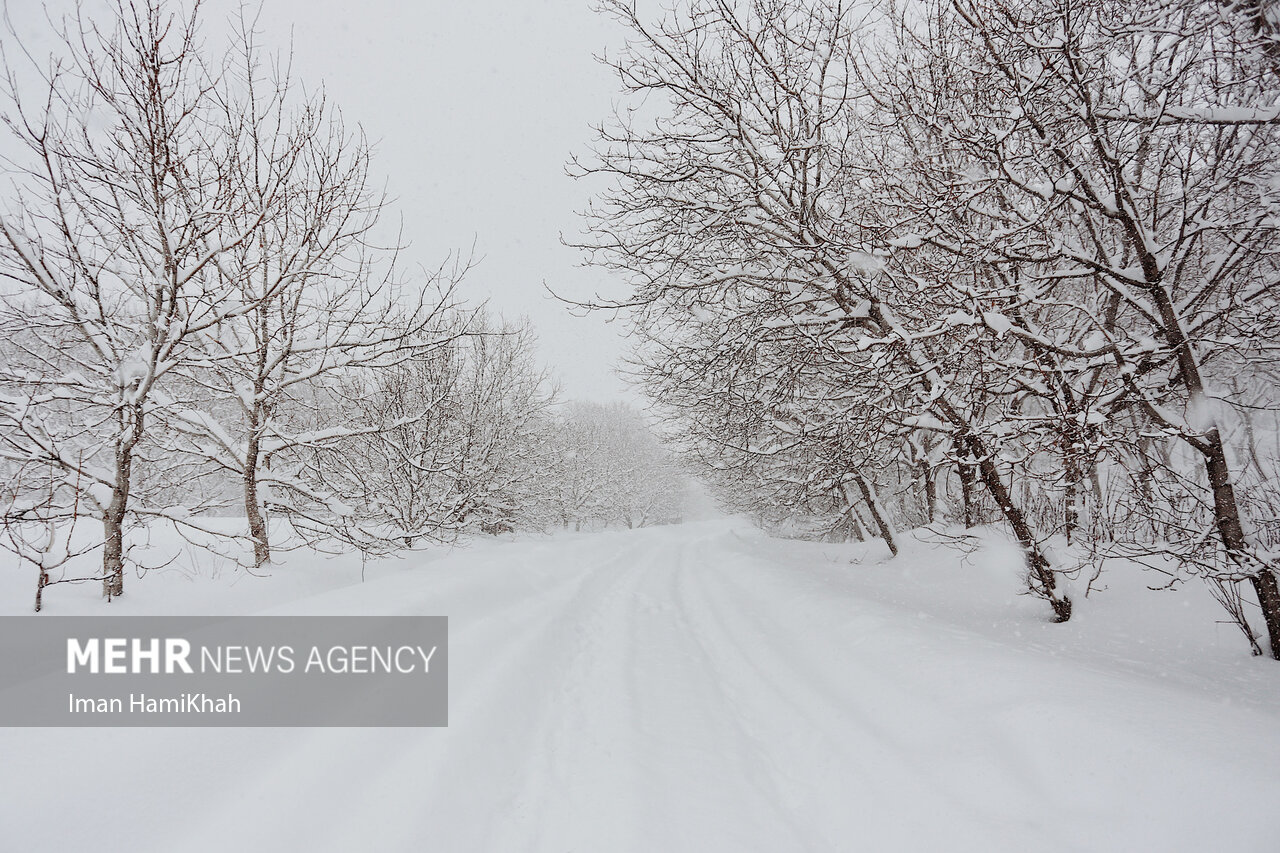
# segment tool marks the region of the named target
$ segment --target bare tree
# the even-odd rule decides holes
[[[348,428],[348,434],[297,456],[304,464],[300,475],[337,499],[345,510],[331,519],[346,542],[371,552],[410,548],[423,541],[449,542],[466,533],[497,533],[541,525],[537,507],[550,430],[548,412],[557,391],[533,358],[534,337],[528,324],[500,322],[478,311],[455,317],[452,338],[443,344],[421,348],[395,366],[351,372],[335,397],[329,397]]]
[[[299,95],[285,62],[261,56],[252,23],[242,15],[232,27],[229,51],[210,64],[197,27],[198,3],[187,12],[160,0],[121,0],[102,24],[80,12],[61,23],[59,53],[48,64],[6,65],[7,127],[25,152],[11,161],[12,193],[0,219],[0,273],[16,286],[0,318],[14,354],[0,374],[0,443],[11,477],[10,544],[44,566],[50,562],[44,534],[26,542],[19,527],[91,516],[103,525],[104,594],[122,594],[128,523],[158,518],[225,539],[194,507],[174,505],[175,480],[195,495],[202,484],[237,479],[256,566],[271,558],[267,508],[287,514],[297,505],[335,500],[301,475],[302,458],[349,435],[329,397],[352,372],[392,367],[452,336],[453,288],[469,264],[449,262],[409,283],[396,269],[398,236],[378,230],[386,198],[369,180],[370,148],[321,94]]]
[[[71,508],[102,523],[104,594],[109,598],[123,593],[126,520],[150,509],[135,491],[137,462],[153,424],[171,402],[159,387],[187,357],[194,340],[253,308],[228,296],[218,260],[251,240],[270,210],[238,194],[224,171],[235,128],[229,128],[217,93],[221,70],[205,63],[194,12],[177,11],[163,2],[119,2],[104,25],[79,13],[61,22],[59,55],[21,68],[6,63],[4,124],[23,151],[10,161],[11,188],[0,221],[0,272],[18,291],[5,299],[4,332],[16,352],[1,375],[6,456],[18,470],[53,470],[64,486],[52,490],[45,521]]]
[[[359,132],[347,132],[340,112],[320,93],[297,99],[287,66],[274,62],[269,73],[263,69],[251,24],[241,15],[237,31],[236,98],[224,98],[225,123],[239,131],[230,141],[225,179],[255,208],[272,211],[253,233],[219,260],[224,286],[237,302],[253,307],[209,335],[203,363],[191,372],[192,383],[204,386],[214,399],[235,400],[238,417],[223,423],[206,410],[191,411],[182,426],[192,434],[191,448],[239,479],[257,567],[271,559],[266,505],[287,516],[294,504],[289,495],[301,491],[310,501],[312,488],[289,472],[287,462],[301,447],[311,451],[340,440],[348,432],[330,410],[303,417],[299,409],[326,399],[311,389],[353,370],[393,367],[427,348],[443,345],[451,336],[449,315],[454,288],[470,264],[448,262],[412,286],[398,279],[394,246],[383,250],[376,242],[387,199],[370,182],[370,147]]]

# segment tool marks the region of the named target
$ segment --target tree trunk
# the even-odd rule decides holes
[[[1247,544],[1231,479],[1220,431],[1214,426],[1206,432],[1203,453],[1214,501],[1215,522],[1220,536],[1232,561],[1243,568],[1248,568]],[[1272,657],[1280,661],[1280,591],[1274,571],[1265,566],[1249,578],[1260,605],[1268,636]]]
[[[245,505],[250,534],[253,541],[255,567],[261,567],[270,562],[271,556],[267,527],[261,513],[257,498],[256,484],[251,476],[246,475],[245,490]],[[405,537],[407,541],[411,537]]]
[[[114,455],[115,463],[114,480],[111,499],[104,513],[103,595],[108,601],[123,594],[124,562],[124,526],[131,484],[132,452],[143,435],[144,417],[141,405],[135,403],[129,406],[122,406],[117,411],[118,424],[122,438],[117,442]]]
[[[249,529],[253,543],[255,568],[259,568],[270,562],[271,557],[268,531],[261,512],[258,491],[257,474],[260,445],[255,417],[250,425],[243,472],[244,502]]]
[[[1083,477],[1077,460],[1072,450],[1068,446],[1063,455],[1063,461],[1065,484],[1065,513],[1064,530],[1067,542],[1071,543],[1080,526],[1080,503],[1082,496],[1081,486]]]
[[[892,556],[897,556],[898,550],[890,524],[884,516],[873,489],[860,473],[853,472],[848,475],[858,487],[859,490],[880,535],[890,550]]]
[[[923,491],[926,524],[931,524],[936,520],[938,499],[937,492],[936,473],[934,467],[926,460],[920,465],[920,475]]]
[[[966,529],[971,529],[977,526],[977,515],[976,511],[974,489],[976,477],[973,465],[962,460],[957,462],[957,470],[960,482],[964,524]]]
[[[969,433],[965,438],[971,456],[977,460],[978,474],[984,485],[995,501],[1009,524],[1025,553],[1029,569],[1028,584],[1033,593],[1045,599],[1050,603],[1056,623],[1069,621],[1072,610],[1072,603],[1069,597],[1059,595],[1056,590],[1056,580],[1050,562],[1040,549],[1033,532],[1020,509],[1014,503],[999,474],[998,468],[979,437]]]
[[[123,578],[124,574],[123,559],[123,531],[124,501],[118,490],[107,509],[104,519],[103,595],[108,601],[123,594]]]
[[[1280,660],[1280,591],[1274,571],[1269,568],[1263,568],[1250,580],[1259,601],[1267,628],[1270,647],[1274,659]]]

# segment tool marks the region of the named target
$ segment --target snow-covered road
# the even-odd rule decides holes
[[[0,730],[0,849],[94,850],[837,851],[1276,850],[1280,829],[1280,729],[1274,703],[1247,703],[1178,681],[1140,675],[1101,654],[1047,651],[1038,625],[1025,642],[966,624],[978,618],[885,594],[884,571],[833,559],[829,550],[772,540],[728,521],[481,548],[364,583],[297,600],[271,613],[447,613],[451,626],[450,728],[374,730]],[[1249,690],[1280,685],[1271,672],[1259,669]],[[923,573],[930,551],[914,555]]]

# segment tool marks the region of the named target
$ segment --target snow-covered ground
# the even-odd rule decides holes
[[[131,583],[116,612],[425,613],[451,617],[449,729],[0,729],[0,849],[73,851],[388,850],[530,851],[1275,851],[1280,839],[1280,662],[1253,659],[1201,589],[1146,592],[1153,578],[1114,572],[1064,626],[1046,623],[1043,605],[1017,594],[1017,555],[997,548],[967,558],[914,541],[892,562],[875,547],[820,545],[770,539],[740,522],[718,522],[477,546],[445,556],[370,564],[361,583],[359,561],[293,554],[267,578],[175,568]],[[91,586],[49,590],[50,612],[102,612]],[[30,606],[31,578],[12,570],[0,578],[3,613],[19,614]]]

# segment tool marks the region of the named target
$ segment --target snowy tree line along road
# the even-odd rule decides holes
[[[895,551],[895,530],[939,523],[1001,523],[1019,540],[1027,561],[1026,585],[1061,623],[1105,565],[1145,565],[1160,573],[1151,584],[1206,580],[1255,653],[1280,657],[1278,373],[1275,350],[1280,239],[1280,73],[1277,23],[1255,3],[964,0],[869,4],[832,0],[688,0],[663,11],[612,0],[604,4],[630,39],[608,59],[627,98],[572,167],[599,186],[579,243],[591,261],[627,282],[620,293],[591,304],[628,312],[637,333],[636,373],[729,503],[766,521],[822,536],[879,537]]]
[[[0,226],[0,545],[33,573],[37,611],[49,586],[95,580],[109,601],[124,594],[125,571],[155,568],[141,543],[149,526],[174,527],[222,561],[262,571],[285,550],[302,547],[380,554],[481,534],[669,522],[682,515],[683,478],[640,414],[624,405],[559,404],[555,380],[535,359],[536,337],[528,323],[509,321],[460,294],[472,259],[452,255],[434,268],[405,272],[401,236],[387,228],[389,202],[371,179],[372,148],[323,92],[293,80],[288,62],[261,49],[253,17],[243,8],[211,45],[199,4],[139,0],[47,21],[52,51],[5,50],[0,96],[10,156]],[[241,530],[217,520],[228,515],[244,517]]]

